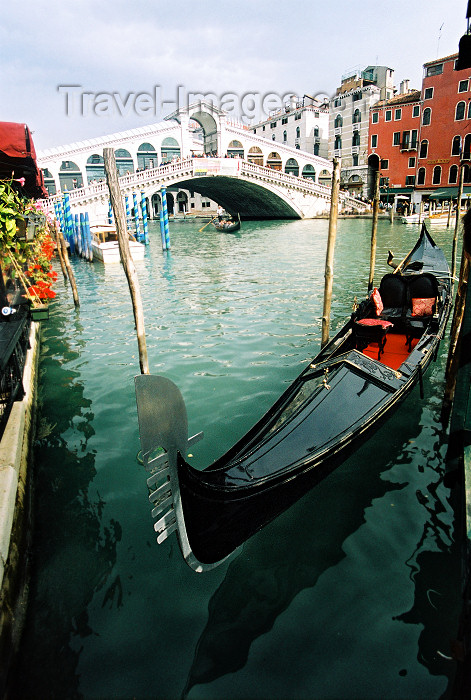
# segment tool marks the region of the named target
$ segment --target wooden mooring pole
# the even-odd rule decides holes
[[[149,370],[142,303],[139,282],[130,250],[126,219],[118,178],[115,156],[113,148],[105,148],[103,151],[104,163],[111,203],[116,225],[121,260],[127,278],[130,291],[138,341],[139,359],[141,374],[149,374]]]
[[[327,248],[325,268],[325,277],[324,300],[322,323],[322,331],[321,348],[329,341],[331,303],[333,283],[333,270],[335,243],[337,230],[338,208],[338,204],[340,184],[340,161],[334,158],[333,165],[331,199]]]
[[[373,288],[373,284],[375,267],[377,233],[380,197],[379,190],[380,172],[378,170],[375,175],[373,206],[372,233],[371,236],[370,265],[370,269],[368,285],[368,292],[371,292]]]
[[[460,348],[461,328],[465,312],[467,289],[469,282],[469,270],[470,266],[469,257],[470,253],[467,248],[467,244],[471,238],[471,214],[469,210],[463,219],[464,236],[463,239],[463,246],[458,284],[450,333],[450,339],[445,376],[445,388],[441,414],[441,421],[445,427],[448,423],[449,417],[452,409],[458,371],[460,364]],[[457,227],[455,224],[455,229],[454,248],[457,235]],[[457,220],[460,214],[457,210]]]
[[[70,262],[66,243],[57,221],[56,220],[54,229],[55,233],[56,243],[61,264],[65,266],[66,271],[72,291],[75,307],[79,308],[80,304],[79,297],[74,274]]]

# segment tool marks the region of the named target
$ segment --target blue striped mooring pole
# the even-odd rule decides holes
[[[88,255],[88,259],[91,263],[93,260],[93,255],[92,240],[89,219],[89,215],[86,211],[84,217],[85,228],[85,232],[87,241]]]
[[[137,194],[133,192],[133,202],[134,212],[135,232],[136,238],[139,242],[141,238],[139,220],[139,211],[137,198]]]
[[[127,226],[127,230],[130,231],[131,229],[131,217],[129,201],[129,198],[126,194],[125,199],[126,219]]]
[[[166,250],[165,230],[164,219],[163,209],[161,205],[159,214],[160,228],[162,244],[162,250]]]
[[[108,215],[108,223],[111,224],[113,223],[113,214],[111,200],[109,200]]]
[[[169,222],[168,215],[167,201],[166,192],[166,188],[162,186],[161,191],[162,207],[164,223],[165,243],[165,249],[170,250]]]
[[[141,205],[143,225],[144,242],[147,246],[149,243],[148,228],[147,205],[144,190],[141,193]]]

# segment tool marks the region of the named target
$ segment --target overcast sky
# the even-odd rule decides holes
[[[423,63],[457,52],[459,37],[466,32],[466,0],[303,0],[230,0],[133,0],[50,0],[46,4],[37,0],[23,0],[4,6],[0,28],[0,120],[28,123],[38,150],[157,122],[174,108],[177,100],[183,105],[191,94],[211,94],[247,119],[256,114],[266,95],[309,94],[331,96],[347,71],[376,64],[394,68],[397,88],[403,79],[410,79],[410,87],[420,88]]]

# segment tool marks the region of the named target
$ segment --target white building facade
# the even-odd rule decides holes
[[[335,96],[329,101],[329,136],[328,159],[336,158],[341,160],[341,187],[348,190],[353,196],[371,197],[371,183],[368,178],[369,109],[380,100],[393,98],[395,90],[393,83],[395,70],[385,66],[369,66],[363,71],[355,70],[344,75]]]

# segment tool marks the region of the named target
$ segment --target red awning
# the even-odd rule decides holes
[[[42,172],[38,169],[36,161],[36,154],[30,130],[26,124],[9,122],[0,122],[0,179],[16,179],[25,178],[25,183],[22,190],[26,196],[37,198],[43,198],[48,196],[44,183]]]
[[[13,158],[32,158],[36,161],[36,155],[29,128],[26,124],[15,123],[11,122],[0,122],[0,151]]]

